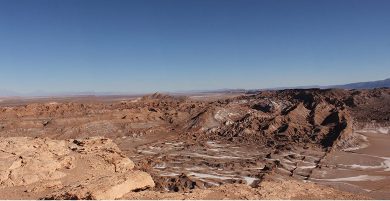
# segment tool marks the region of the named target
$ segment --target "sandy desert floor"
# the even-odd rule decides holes
[[[362,132],[356,131],[356,133],[363,136],[367,143],[367,144],[360,148],[344,151],[339,150],[327,155],[325,159],[321,161],[321,169],[315,169],[310,180],[331,186],[340,189],[356,193],[360,193],[376,199],[390,198],[390,147],[388,146],[390,142],[390,135],[377,132]]]

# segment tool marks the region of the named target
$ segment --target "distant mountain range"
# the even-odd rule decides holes
[[[390,78],[376,81],[360,82],[338,85],[328,85],[324,86],[318,85],[300,86],[292,87],[278,87],[274,88],[254,89],[223,89],[217,90],[203,91],[201,92],[208,93],[254,93],[265,90],[273,90],[294,89],[306,89],[313,88],[328,89],[332,88],[347,89],[368,89],[390,87]],[[197,91],[200,92],[202,91]]]
[[[330,85],[326,86],[314,85],[308,86],[286,87],[271,88],[261,89],[230,89],[208,90],[201,90],[181,92],[179,93],[245,93],[249,92],[249,93],[258,91],[267,90],[295,89],[319,88],[324,89],[332,88],[351,89],[368,89],[377,88],[390,87],[390,78],[382,80],[363,82],[359,82],[340,85]],[[98,96],[121,95],[135,95],[130,93],[128,94],[124,93],[106,92],[75,92],[57,93],[53,93],[37,92],[25,94],[15,92],[7,90],[0,89],[0,97],[26,97],[49,96],[83,96],[87,95]]]
[[[71,97],[76,96],[74,97],[87,96],[116,96],[121,95],[119,96],[124,96],[131,95],[129,96],[140,95],[145,95],[142,93],[134,93],[114,92],[96,92],[92,91],[78,92],[44,92],[40,91],[28,93],[20,93],[7,90],[4,90],[0,89],[0,97],[7,98],[29,97]]]
[[[331,88],[346,89],[370,89],[377,88],[390,87],[390,78],[387,79],[374,81],[360,82],[352,83],[337,85],[314,85],[304,86],[288,87],[284,87],[272,88],[273,90],[286,89],[303,89],[314,88],[327,89]]]
[[[368,89],[377,88],[390,87],[390,78],[387,79],[375,81],[363,82],[359,82],[347,84],[341,85],[334,85],[323,87],[321,88],[333,88],[352,89]]]

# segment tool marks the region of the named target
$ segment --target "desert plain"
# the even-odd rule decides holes
[[[323,89],[302,89],[268,90],[253,92],[186,94],[154,94],[139,96],[91,96],[26,98],[2,98],[0,102],[0,199],[390,199],[390,88],[365,90]]]

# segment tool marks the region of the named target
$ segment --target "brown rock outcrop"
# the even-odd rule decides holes
[[[134,190],[141,189],[145,189],[149,187],[153,187],[154,183],[152,179],[149,174],[141,171],[134,171],[130,173],[103,177],[102,177],[84,181],[70,186],[65,187],[52,194],[44,197],[47,199],[58,199],[62,200],[66,199],[81,199],[96,200],[94,199],[102,200],[117,199]]]
[[[5,138],[1,137],[0,140],[0,199],[6,199],[10,198],[1,196],[2,190],[6,191],[11,188],[22,190],[34,198],[67,199],[116,199],[133,190],[149,188],[155,185],[150,175],[144,172],[133,170],[134,166],[133,162],[121,153],[119,149],[110,139],[98,137],[94,137],[85,139],[69,140],[68,141],[23,137],[15,137]]]

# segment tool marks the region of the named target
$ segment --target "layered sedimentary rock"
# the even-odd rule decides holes
[[[151,187],[153,182],[147,172],[151,174],[156,185],[153,191],[166,191],[185,192],[200,188],[206,188],[228,184],[245,184],[255,187],[262,183],[265,176],[284,176],[310,180],[315,169],[323,169],[323,160],[328,154],[340,150],[353,150],[367,143],[363,135],[358,135],[353,131],[357,127],[364,130],[377,130],[381,133],[390,133],[388,128],[390,93],[390,89],[359,90],[315,89],[299,90],[261,91],[254,94],[242,94],[211,97],[177,97],[158,94],[127,100],[99,101],[49,100],[39,101],[41,103],[4,105],[8,102],[2,102],[0,109],[0,198],[11,199],[27,198],[72,199],[110,199],[119,198],[128,191]],[[132,161],[123,155],[111,141],[112,139]],[[104,136],[104,138],[87,138],[92,136]]]

